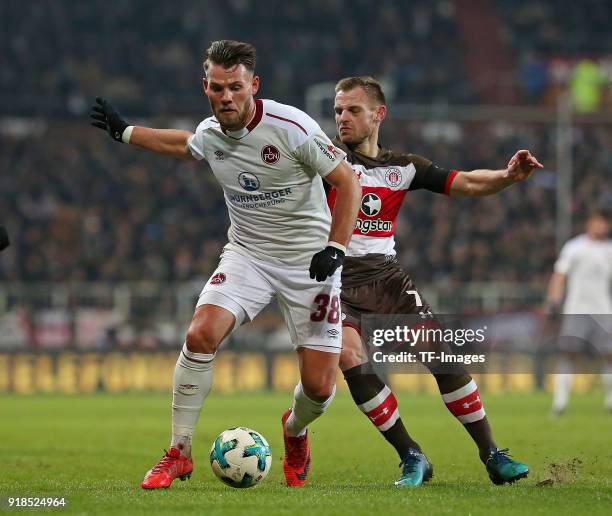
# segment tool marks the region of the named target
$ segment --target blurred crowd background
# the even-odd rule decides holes
[[[0,323],[11,336],[28,327],[30,341],[38,309],[67,311],[76,304],[70,294],[49,297],[52,288],[95,282],[111,286],[132,282],[156,282],[156,300],[176,283],[189,282],[194,296],[213,270],[226,237],[228,221],[221,192],[204,165],[173,161],[116,144],[88,125],[88,109],[96,94],[109,98],[129,121],[161,126],[192,128],[210,112],[201,88],[203,52],[212,39],[245,39],[257,46],[263,96],[304,108],[308,87],[350,75],[368,74],[384,81],[389,87],[390,115],[381,134],[384,146],[424,155],[441,165],[455,169],[502,168],[516,149],[529,147],[546,167],[528,182],[489,199],[458,200],[416,191],[407,195],[396,234],[400,259],[421,286],[450,289],[473,282],[514,282],[542,292],[556,257],[555,216],[559,209],[571,212],[575,234],[590,208],[612,206],[612,123],[601,114],[612,108],[612,3],[605,0],[440,0],[382,1],[308,0],[299,2],[239,0],[187,2],[43,0],[29,3],[7,0],[0,4],[0,221],[11,233],[12,246],[0,256]],[[558,137],[555,113],[561,98],[568,98],[579,119],[572,127],[573,197],[565,207],[557,204]],[[542,116],[452,118],[455,106],[519,108]],[[150,314],[139,319],[133,298],[124,318],[137,326],[129,335],[148,334],[159,320]],[[449,113],[447,117],[406,117],[408,105]],[[120,297],[114,289],[104,306],[116,314]],[[56,316],[44,321],[73,321],[74,316]],[[46,285],[35,295],[23,294],[35,285]],[[117,339],[115,330],[103,338]],[[166,338],[177,345],[174,332]]]
[[[200,113],[203,109],[200,65],[204,49],[215,39],[246,39],[259,50],[258,70],[263,79],[261,95],[301,106],[307,86],[349,75],[370,74],[393,83],[397,101],[454,103],[511,102],[554,103],[557,90],[569,82],[579,97],[592,97],[588,107],[584,98],[579,101],[580,109],[594,109],[611,103],[612,43],[608,30],[612,21],[612,5],[607,0],[383,0],[373,3],[366,0],[306,0],[294,3],[277,0],[216,0],[160,2],[133,0],[72,2],[68,0],[41,0],[24,5],[18,0],[0,2],[0,108],[3,114],[46,116],[82,115],[90,104],[92,92],[102,92],[137,114]]]

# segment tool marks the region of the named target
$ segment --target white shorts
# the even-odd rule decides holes
[[[589,345],[597,352],[601,354],[608,355],[612,354],[612,315],[607,315],[565,314],[563,318],[562,326],[559,332],[558,348],[560,351],[575,352],[580,352],[585,350]]]
[[[310,278],[308,268],[303,266],[298,267],[280,266],[262,261],[226,248],[222,254],[219,265],[202,290],[196,306],[211,304],[225,308],[235,315],[237,321],[234,330],[241,324],[244,314],[251,320],[276,297],[294,345],[332,353],[340,353],[342,345],[341,309],[340,304],[341,282],[341,267],[333,275],[322,283]]]

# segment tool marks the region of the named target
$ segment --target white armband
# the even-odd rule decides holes
[[[129,144],[130,142],[131,135],[134,128],[134,126],[130,125],[123,131],[122,136],[121,138],[123,143]]]
[[[343,246],[343,245],[333,241],[329,241],[327,244],[327,245],[335,248],[341,251],[346,254],[346,246]]]

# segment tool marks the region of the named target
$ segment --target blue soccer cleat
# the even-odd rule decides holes
[[[508,453],[509,449],[491,449],[489,456],[485,463],[487,471],[492,482],[496,485],[501,485],[505,483],[512,483],[520,479],[528,476],[529,470],[527,465],[513,460]]]
[[[395,486],[402,487],[417,487],[430,480],[433,476],[433,468],[425,455],[415,448],[410,448],[401,461],[400,466],[403,468],[401,477],[394,483]]]

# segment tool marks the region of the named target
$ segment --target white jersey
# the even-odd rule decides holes
[[[329,235],[331,216],[326,201],[322,182],[317,176],[325,177],[344,159],[345,153],[333,145],[314,120],[296,108],[269,100],[256,99],[255,116],[246,127],[236,132],[224,132],[214,116],[203,120],[188,141],[190,151],[197,160],[205,159],[211,167],[216,179],[222,186],[231,221],[226,248],[277,264],[300,265],[309,263],[313,255],[325,246]]]
[[[567,277],[565,302],[563,307],[566,314],[612,314],[612,297],[611,293],[612,279],[612,240],[594,240],[583,234],[569,240],[563,247],[554,268],[555,272],[563,274]]]

